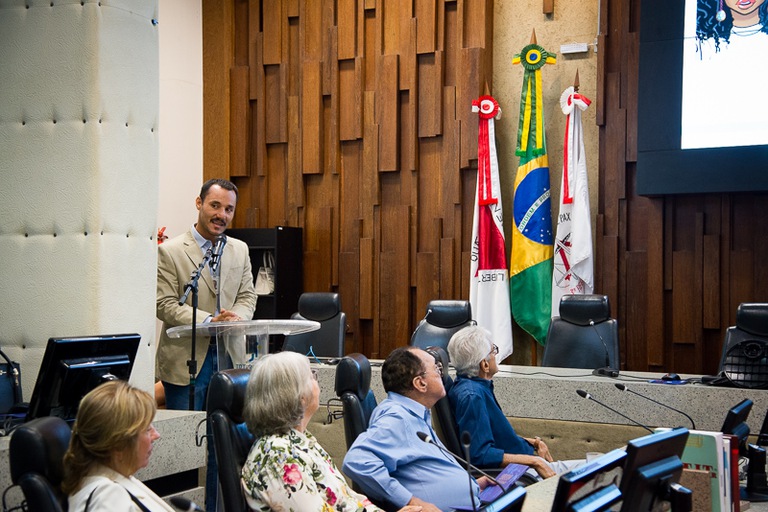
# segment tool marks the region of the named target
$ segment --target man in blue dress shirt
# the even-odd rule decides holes
[[[472,510],[472,498],[478,506],[477,494],[488,482],[484,476],[477,481],[469,478],[464,468],[450,455],[434,445],[423,442],[418,435],[419,431],[425,433],[437,444],[443,446],[432,428],[431,407],[446,394],[441,377],[442,371],[430,354],[416,347],[394,349],[382,366],[382,379],[387,398],[373,410],[368,429],[358,436],[344,458],[343,470],[370,498],[400,507],[407,505],[421,505],[424,512],[430,512],[460,508]]]

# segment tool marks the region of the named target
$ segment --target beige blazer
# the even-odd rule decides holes
[[[188,297],[185,304],[179,306],[178,302],[192,274],[198,267],[203,258],[203,254],[190,231],[166,241],[158,246],[157,289],[156,316],[163,323],[156,356],[156,378],[178,385],[189,385],[189,371],[186,362],[191,356],[190,338],[170,339],[166,333],[167,328],[192,324],[192,293]],[[232,311],[245,320],[252,319],[257,299],[253,285],[253,276],[248,247],[243,241],[229,237],[221,258],[221,308]],[[198,282],[198,300],[197,323],[201,323],[215,311],[216,301],[213,280],[207,267]],[[196,339],[196,358],[200,369],[209,344],[209,337],[199,335]]]

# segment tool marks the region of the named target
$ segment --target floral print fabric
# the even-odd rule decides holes
[[[311,433],[291,430],[286,434],[265,436],[257,440],[252,447],[242,470],[242,483],[248,505],[252,510],[263,511],[289,512],[334,511],[340,512],[379,511],[366,497],[353,491],[325,451]]]

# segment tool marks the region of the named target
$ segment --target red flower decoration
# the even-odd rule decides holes
[[[283,481],[288,484],[293,485],[301,481],[301,474],[298,468],[297,464],[284,465]]]
[[[336,504],[337,498],[337,497],[331,489],[327,487],[326,490],[326,501],[329,505],[333,506]]]
[[[164,235],[164,232],[166,228],[164,225],[163,227],[159,228],[157,234],[157,241],[158,245],[163,243],[164,241],[168,239],[168,236]]]

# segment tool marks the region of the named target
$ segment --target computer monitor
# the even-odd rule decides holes
[[[672,485],[677,483],[682,473],[683,466],[680,458],[683,452],[689,433],[687,428],[678,428],[671,430],[652,434],[630,441],[627,447],[627,456],[620,487],[622,494],[622,503],[621,512],[643,512],[660,510],[664,502],[679,502],[690,498],[690,492],[683,487]]]
[[[740,452],[742,455],[746,455],[746,447],[748,438],[750,433],[750,429],[747,423],[747,419],[750,413],[753,403],[750,399],[746,399],[729,409],[721,429],[722,433],[738,436]]]
[[[617,449],[589,462],[582,466],[560,476],[553,502],[552,510],[560,511],[567,510],[593,511],[604,510],[620,499],[621,494],[618,488],[623,472],[623,468],[627,453],[623,450]]]
[[[104,381],[117,379],[128,380],[130,376],[141,337],[137,334],[118,334],[75,337],[49,338],[27,413],[26,421],[45,416],[57,416],[67,420],[74,420],[81,398]]]

